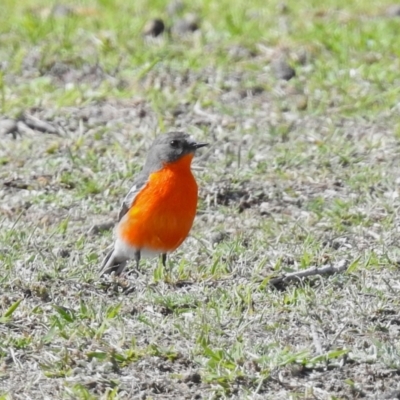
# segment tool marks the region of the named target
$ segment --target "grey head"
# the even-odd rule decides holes
[[[188,154],[195,153],[197,149],[208,145],[208,143],[201,143],[197,142],[188,134],[180,132],[171,132],[159,136],[154,140],[149,150],[144,169],[145,172],[150,172],[158,170],[164,165],[162,164],[173,162]]]

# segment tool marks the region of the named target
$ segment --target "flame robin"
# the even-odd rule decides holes
[[[198,187],[191,170],[191,163],[197,149],[209,144],[198,143],[187,134],[178,132],[172,132],[157,137],[150,147],[144,167],[137,177],[122,204],[119,214],[114,247],[105,258],[102,266],[101,275],[113,272],[117,275],[121,274],[125,267],[128,260],[135,259],[137,269],[142,255],[162,255],[162,262],[165,267],[167,254],[177,249],[186,238],[192,226],[196,214],[198,195]]]

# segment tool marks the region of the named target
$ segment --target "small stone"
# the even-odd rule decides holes
[[[392,4],[387,8],[385,13],[387,17],[399,17],[400,15],[400,4]]]
[[[239,45],[233,45],[228,51],[229,56],[234,59],[236,60],[245,59],[249,59],[253,57],[254,57],[254,53],[247,48]]]
[[[300,49],[299,51],[294,54],[294,59],[295,57],[296,62],[304,66],[308,64],[310,60],[311,56],[310,52],[304,49]]]
[[[164,23],[162,19],[156,18],[158,19],[154,19],[147,22],[143,30],[143,35],[148,36],[156,37],[163,33],[165,29],[165,27]]]
[[[61,258],[65,258],[69,257],[71,253],[70,252],[69,250],[60,248],[61,247],[55,247],[52,251],[55,256]]]
[[[259,207],[260,213],[261,215],[265,215],[267,216],[271,214],[270,209],[271,211],[271,207],[269,203],[267,202],[262,202]]]
[[[70,256],[70,252],[69,250],[60,248],[61,249],[57,249],[56,256],[60,258],[66,258]]]
[[[0,135],[5,134],[12,134],[15,139],[16,135],[16,134],[18,130],[17,123],[14,119],[2,119],[4,120],[0,120]]]
[[[199,26],[200,22],[198,16],[195,14],[187,14],[185,17],[179,20],[173,25],[172,29],[172,33],[178,35],[183,35],[188,33],[192,33],[199,29]]]
[[[283,14],[287,14],[289,11],[289,9],[286,3],[282,2],[280,2],[279,4],[278,2],[277,9],[278,13]]]
[[[201,383],[201,375],[199,373],[195,372],[196,373],[192,373],[185,376],[183,380],[185,383],[192,382],[197,384]]]
[[[142,107],[141,106],[138,112],[138,117],[142,119],[142,118],[146,117],[147,113],[145,109]]]
[[[173,111],[172,109],[172,114],[175,118],[179,116],[180,115],[185,114],[187,111],[187,107],[184,105],[178,105]]]
[[[299,95],[297,96],[296,97],[296,106],[297,110],[302,111],[307,109],[308,105],[308,97],[305,95]]]
[[[370,52],[365,54],[364,59],[367,64],[373,64],[379,62],[381,58],[381,55],[378,53],[377,53]]]
[[[55,77],[60,78],[61,78],[68,73],[71,69],[66,63],[56,61],[51,67],[49,71],[50,74]]]
[[[212,245],[221,243],[223,241],[229,237],[229,235],[227,232],[221,231],[219,232],[215,232],[211,234],[210,241]]]
[[[281,56],[280,57],[272,61],[271,65],[272,69],[274,72],[275,76],[279,79],[285,80],[287,81],[293,78],[296,74],[295,70],[289,65],[285,57]]]

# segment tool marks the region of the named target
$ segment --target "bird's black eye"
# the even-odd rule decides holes
[[[170,141],[170,143],[171,147],[176,148],[180,147],[179,146],[179,141],[177,140],[174,140]]]

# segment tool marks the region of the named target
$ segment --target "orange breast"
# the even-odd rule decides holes
[[[198,191],[197,185],[189,166],[194,155],[190,154],[173,163],[166,165],[160,170],[150,175],[148,183],[136,197],[132,207],[121,221],[117,229],[119,237],[127,243],[138,249],[145,249],[163,252],[169,252],[175,250],[186,238],[192,226],[197,207]]]

